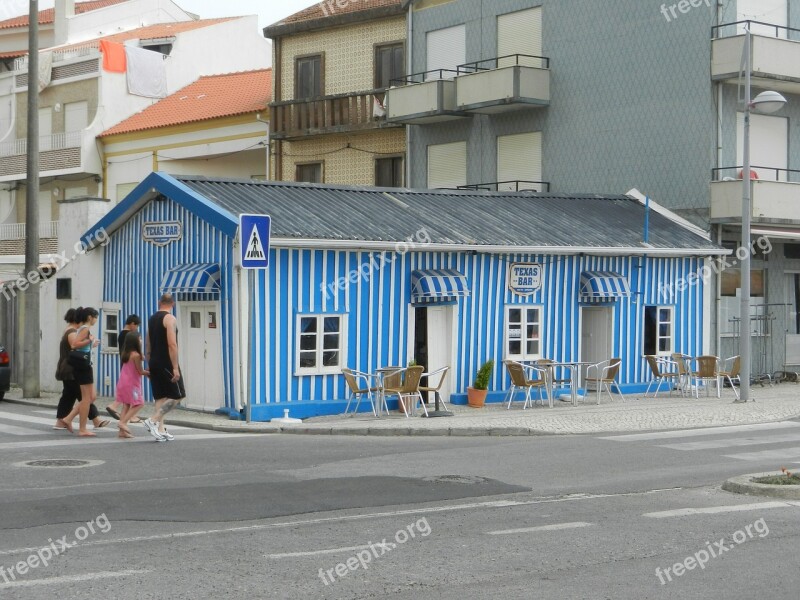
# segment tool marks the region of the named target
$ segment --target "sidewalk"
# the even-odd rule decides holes
[[[462,406],[450,406],[455,416],[440,418],[405,418],[400,412],[377,420],[371,413],[360,413],[354,416],[333,416],[310,418],[298,424],[247,423],[212,414],[180,409],[170,414],[167,423],[222,432],[281,433],[339,435],[509,436],[586,434],[664,430],[754,424],[800,418],[800,384],[783,383],[772,387],[751,386],[751,397],[757,401],[734,405],[732,390],[723,388],[721,400],[715,397],[683,398],[675,394],[671,398],[665,393],[654,399],[636,395],[626,396],[624,404],[618,400],[612,403],[606,396],[600,406],[589,402],[576,406],[558,401],[553,409],[536,404],[532,409],[522,410],[522,401],[516,402],[509,411],[502,404],[494,404],[478,409]],[[48,393],[37,399],[21,399],[21,389],[12,389],[4,401],[55,409],[59,396]],[[98,398],[97,405],[103,415],[110,398]],[[142,416],[149,415],[151,408],[149,404],[142,412]]]

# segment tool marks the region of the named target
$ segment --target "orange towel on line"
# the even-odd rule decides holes
[[[103,69],[110,72],[125,73],[127,68],[126,61],[125,45],[104,40],[100,40],[100,50],[103,55]]]

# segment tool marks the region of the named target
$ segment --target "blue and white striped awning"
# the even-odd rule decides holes
[[[163,276],[160,287],[162,293],[168,292],[173,293],[214,294],[220,294],[220,266],[215,263],[193,263],[172,268]]]
[[[607,302],[622,298],[630,297],[631,293],[626,278],[616,273],[604,271],[586,271],[581,273],[579,294],[581,302]]]
[[[460,297],[468,296],[469,292],[466,277],[454,269],[441,269],[437,270],[414,270],[411,275],[411,304],[454,300]]]

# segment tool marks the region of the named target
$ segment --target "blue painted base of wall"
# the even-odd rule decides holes
[[[347,401],[305,401],[301,402],[266,404],[253,404],[251,415],[251,421],[265,422],[275,418],[283,418],[285,409],[289,408],[289,416],[293,418],[306,419],[311,417],[335,415],[343,414],[347,405]],[[640,394],[646,392],[647,382],[612,386],[615,393]],[[216,414],[225,415],[232,420],[245,420],[245,414],[229,408],[222,408],[215,411]],[[486,403],[502,403],[506,397],[506,390],[488,392]],[[458,405],[467,405],[467,394],[451,394],[450,403]],[[361,402],[358,412],[366,414],[372,412],[369,403]],[[399,412],[397,400],[388,400],[389,410]],[[547,395],[539,390],[534,390],[531,395],[535,401]],[[515,396],[515,403],[524,402],[524,394],[520,392]],[[567,389],[555,389],[556,396],[569,393]],[[662,386],[661,393],[668,393],[666,386]]]

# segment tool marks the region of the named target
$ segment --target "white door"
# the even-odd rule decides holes
[[[454,306],[427,307],[427,347],[428,364],[424,365],[428,373],[449,365],[451,368],[445,379],[440,393],[443,400],[449,402],[451,391],[451,380],[453,376],[452,368],[453,364],[453,319]],[[433,381],[429,381],[426,385],[431,386],[438,384],[438,377]]]
[[[788,21],[788,11],[787,0],[737,0],[737,22],[749,20],[758,22],[751,25],[751,33],[771,37],[787,38],[787,29],[777,29],[773,26],[787,27]],[[744,23],[738,27],[738,33],[743,33]],[[757,23],[764,23],[774,26],[762,25]]]
[[[221,339],[219,317],[219,304],[215,302],[204,303],[200,302],[178,302],[180,365],[185,382],[186,398],[183,402],[185,407],[210,411],[224,406],[225,402],[222,380]]]
[[[52,150],[52,111],[50,107],[39,108],[39,135],[40,139],[39,146],[40,151]]]
[[[79,132],[87,128],[88,124],[88,103],[85,101],[66,103],[64,110],[65,112],[65,132]]]
[[[786,181],[788,162],[788,137],[789,123],[788,118],[755,114],[751,114],[750,142],[751,154],[751,164],[759,179],[775,181]],[[737,164],[741,165],[743,161],[743,141],[744,119],[743,113],[739,113],[737,117]]]
[[[585,362],[597,363],[612,358],[613,342],[613,309],[606,307],[581,307],[581,344],[580,361]]]
[[[455,77],[456,68],[466,62],[466,33],[465,24],[428,32],[426,36],[427,66],[427,79],[437,79],[441,78],[448,79]],[[431,71],[445,70],[439,73]]]

